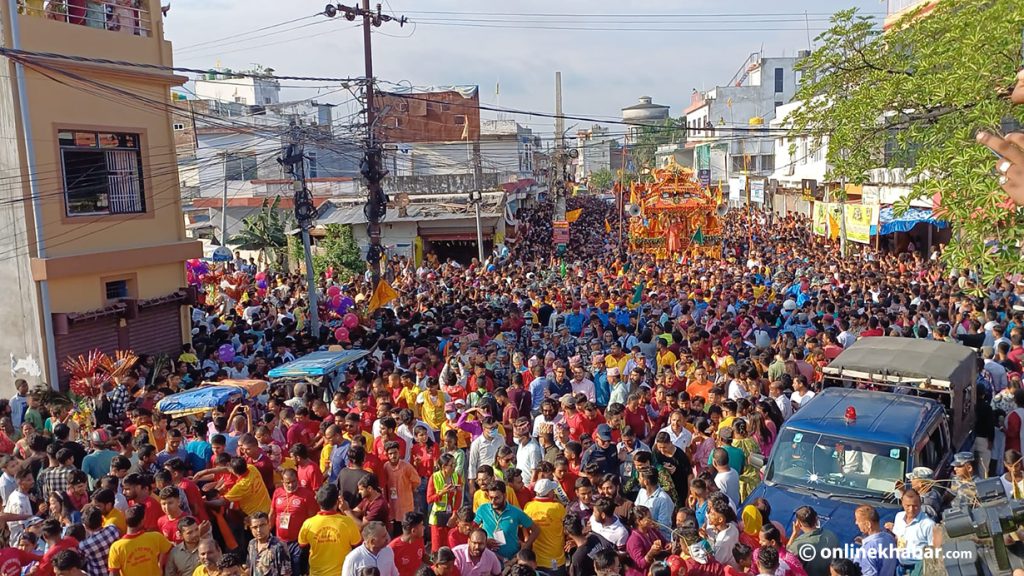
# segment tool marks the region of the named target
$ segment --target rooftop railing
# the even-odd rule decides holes
[[[152,32],[152,23],[148,0],[18,0],[20,14],[44,18],[92,28],[148,37]]]

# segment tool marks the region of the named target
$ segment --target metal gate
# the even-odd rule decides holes
[[[70,377],[63,368],[63,364],[68,357],[76,357],[80,355],[86,355],[93,350],[97,349],[108,354],[113,354],[118,347],[118,318],[114,314],[93,319],[72,322],[69,326],[66,334],[55,334],[55,344],[60,384],[62,389],[66,389]]]
[[[167,302],[148,306],[140,306],[136,317],[128,322],[130,348],[137,354],[144,354],[157,355],[165,353],[177,357],[183,342],[180,314],[181,302]]]

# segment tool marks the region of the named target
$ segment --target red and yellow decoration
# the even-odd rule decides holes
[[[630,202],[638,207],[639,215],[630,217],[628,241],[632,249],[654,255],[659,259],[677,259],[689,256],[702,256],[721,257],[721,244],[722,222],[718,210],[722,202],[721,189],[703,187],[695,177],[692,170],[671,161],[665,167],[653,169],[651,181],[631,185]]]

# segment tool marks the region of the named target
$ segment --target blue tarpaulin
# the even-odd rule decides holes
[[[267,375],[272,379],[293,377],[318,377],[323,376],[348,364],[366,356],[369,352],[362,350],[348,350],[339,352],[323,351],[314,352],[271,370]]]
[[[163,414],[185,414],[206,411],[218,406],[222,406],[231,400],[244,398],[248,395],[245,389],[235,386],[204,386],[170,395],[159,401],[156,409]]]
[[[914,207],[909,208],[906,212],[898,216],[894,212],[894,207],[883,207],[879,213],[880,235],[887,235],[899,232],[906,232],[910,230],[918,223],[927,223],[935,226],[940,229],[945,228],[949,225],[944,221],[933,218],[931,209]]]

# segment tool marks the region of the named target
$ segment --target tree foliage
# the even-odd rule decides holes
[[[260,210],[242,220],[243,228],[226,243],[239,249],[259,252],[261,261],[267,262],[271,269],[283,268],[288,246],[287,231],[291,219],[279,209],[280,196],[276,196],[272,202],[268,199],[263,200]]]
[[[342,281],[346,281],[356,275],[366,271],[366,263],[363,259],[351,225],[328,224],[325,228],[325,234],[319,241],[313,257],[314,270],[318,278],[322,277],[328,266],[332,266],[334,270],[334,277]]]
[[[608,168],[602,168],[591,173],[589,177],[588,184],[589,189],[593,192],[605,192],[611,189],[615,182],[615,176]]]
[[[631,146],[629,152],[636,172],[640,172],[645,168],[649,169],[655,167],[655,160],[658,147],[664,145],[683,142],[685,138],[685,133],[682,120],[669,118],[659,125],[639,126],[636,135],[636,142]]]
[[[870,184],[872,168],[903,169],[913,191],[895,207],[897,214],[907,209],[912,199],[941,198],[937,215],[951,223],[954,239],[944,254],[951,266],[978,270],[987,282],[1006,273],[1024,272],[1020,248],[1024,239],[1024,214],[1008,210],[993,169],[995,157],[973,139],[979,130],[998,130],[1009,121],[1024,119],[1024,111],[1013,108],[1008,96],[1021,62],[1021,31],[1024,26],[1023,0],[950,0],[939,2],[931,12],[914,11],[882,34],[880,22],[847,9],[834,15],[829,29],[818,37],[820,47],[798,65],[804,77],[795,99],[810,103],[790,115],[793,136],[808,134],[817,139],[828,136],[827,161],[831,167],[828,179]]]

